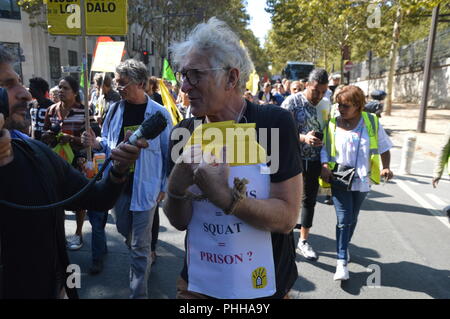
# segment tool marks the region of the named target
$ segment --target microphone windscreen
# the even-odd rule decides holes
[[[167,120],[164,116],[160,111],[157,111],[156,113],[146,120],[141,124],[141,131],[144,138],[148,140],[156,138],[166,127],[167,125]]]
[[[2,113],[3,114],[5,119],[9,116],[9,112],[8,97],[6,89],[2,88],[0,88],[0,113]]]

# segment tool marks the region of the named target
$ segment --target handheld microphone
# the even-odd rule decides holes
[[[162,131],[166,128],[167,124],[167,120],[161,112],[157,111],[154,115],[144,121],[140,126],[130,137],[127,143],[134,145],[136,145],[137,140],[141,138],[145,138],[146,140],[153,139],[160,135]]]
[[[8,116],[9,114],[9,112],[8,97],[6,89],[2,88],[0,88],[0,113],[2,113],[4,117],[5,121]],[[2,130],[4,128],[0,127],[0,137],[4,136],[3,135]]]
[[[5,119],[9,116],[9,108],[8,97],[6,89],[2,88],[0,88],[0,113],[2,113],[3,114]]]

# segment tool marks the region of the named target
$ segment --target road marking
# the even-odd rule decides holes
[[[430,213],[434,216],[442,223],[448,228],[450,229],[450,223],[449,223],[447,218],[442,216],[441,212],[437,210],[427,201],[421,196],[413,190],[404,182],[400,180],[396,180],[396,184],[403,190],[413,199],[417,202]]]
[[[433,194],[429,193],[426,194],[426,195],[431,201],[435,202],[438,206],[443,208],[447,206],[447,203],[441,200],[440,198]]]
[[[414,180],[411,180],[407,182],[409,183],[409,184],[418,186],[422,185],[420,183]]]

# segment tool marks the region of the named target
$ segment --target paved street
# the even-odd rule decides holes
[[[375,186],[364,204],[350,249],[352,261],[349,265],[350,280],[342,284],[332,280],[335,268],[335,215],[333,206],[323,205],[323,197],[320,197],[310,238],[310,242],[319,254],[319,261],[309,262],[297,254],[297,263],[300,276],[291,292],[293,298],[311,299],[326,298],[450,298],[450,225],[445,217],[435,217],[441,214],[442,207],[450,204],[449,190],[450,183],[447,177],[441,181],[437,189],[433,189],[430,183],[434,159],[421,153],[416,153],[411,176],[396,176],[395,180],[385,185]],[[110,217],[107,227],[108,246],[109,250],[103,274],[91,277],[87,272],[90,262],[90,223],[86,221],[84,229],[85,245],[81,250],[70,254],[72,262],[80,265],[82,272],[80,298],[128,298],[128,271],[129,263],[127,250]],[[160,238],[157,249],[158,259],[151,271],[149,293],[151,298],[175,298],[175,281],[182,267],[184,247],[184,234],[171,227],[161,210],[161,221]],[[401,149],[397,145],[392,151],[392,168],[395,173],[400,161]],[[66,225],[68,234],[73,234],[75,227],[74,214],[68,213]],[[378,288],[368,287],[376,283],[377,276],[381,281]],[[375,269],[375,273],[366,272],[368,268]]]

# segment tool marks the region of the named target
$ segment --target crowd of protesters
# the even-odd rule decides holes
[[[10,130],[0,138],[0,177],[6,176],[5,163],[11,151],[9,136],[24,140],[40,140],[64,158],[66,171],[71,165],[69,178],[78,179],[90,169],[86,164],[89,157],[101,154],[107,157],[113,154],[119,163],[126,151],[134,154],[123,161],[127,164],[109,167],[103,180],[116,179],[124,185],[112,191],[111,198],[95,204],[92,195],[83,203],[64,208],[76,211],[77,229],[65,242],[67,249],[78,250],[83,246],[83,224],[87,210],[92,229],[92,275],[101,273],[108,248],[105,227],[110,209],[118,230],[130,251],[130,298],[148,298],[148,274],[156,258],[155,247],[159,226],[158,210],[160,203],[172,226],[179,230],[187,230],[184,267],[176,283],[177,298],[288,298],[290,290],[298,277],[295,261],[295,249],[307,259],[315,260],[319,257],[308,241],[320,184],[324,188],[331,187],[330,199],[335,206],[337,219],[336,230],[337,263],[334,280],[349,280],[347,265],[350,259],[348,245],[354,233],[360,208],[372,183],[391,178],[389,149],[392,145],[377,118],[363,111],[365,96],[356,86],[339,86],[339,76],[331,76],[323,69],[314,69],[307,79],[283,80],[273,85],[269,82],[264,83],[255,95],[244,87],[254,66],[246,49],[241,46],[238,38],[223,21],[213,18],[196,27],[187,39],[172,46],[173,57],[181,75],[181,88],[166,83],[174,103],[184,119],[173,128],[171,117],[161,96],[158,78],[149,77],[145,64],[135,60],[126,60],[117,67],[113,78],[110,74],[95,74],[93,87],[89,94],[89,105],[83,106],[79,82],[70,75],[61,79],[56,88],[51,89],[43,78],[32,78],[29,83],[29,91],[21,90],[19,100],[28,105],[31,120],[14,120],[17,112],[22,112],[21,104],[10,110],[5,127]],[[199,124],[212,126],[231,120],[236,124],[254,124],[257,129],[275,129],[279,131],[279,140],[268,139],[279,146],[278,170],[272,171],[267,163],[259,162],[244,166],[226,164],[226,148],[210,157],[212,162],[205,162],[204,149],[199,145],[193,145],[170,131],[182,128],[193,134]],[[140,124],[157,112],[162,112],[169,124],[158,137],[130,150],[123,143]],[[8,96],[14,95],[14,88],[8,88],[5,69],[10,62],[0,48],[0,67],[0,86],[5,86]],[[36,290],[34,295],[15,289],[11,293],[7,288],[4,296],[56,298],[62,295]],[[352,179],[343,181],[347,188],[335,182],[335,172],[353,171]],[[53,287],[61,288],[62,268],[57,267]],[[12,254],[2,232],[2,255]],[[294,244],[293,229],[300,228],[300,241]],[[56,244],[48,244],[48,249],[60,244],[65,232],[63,227]],[[85,130],[85,109],[88,108],[90,128]],[[15,201],[18,197],[2,192],[1,198]],[[103,198],[106,187],[97,189],[95,195]],[[249,250],[254,254],[248,261],[241,255]],[[212,227],[221,226],[228,231],[211,231]],[[7,274],[13,272],[3,258]],[[274,155],[268,145],[266,155]],[[67,255],[59,248],[57,255]]]

